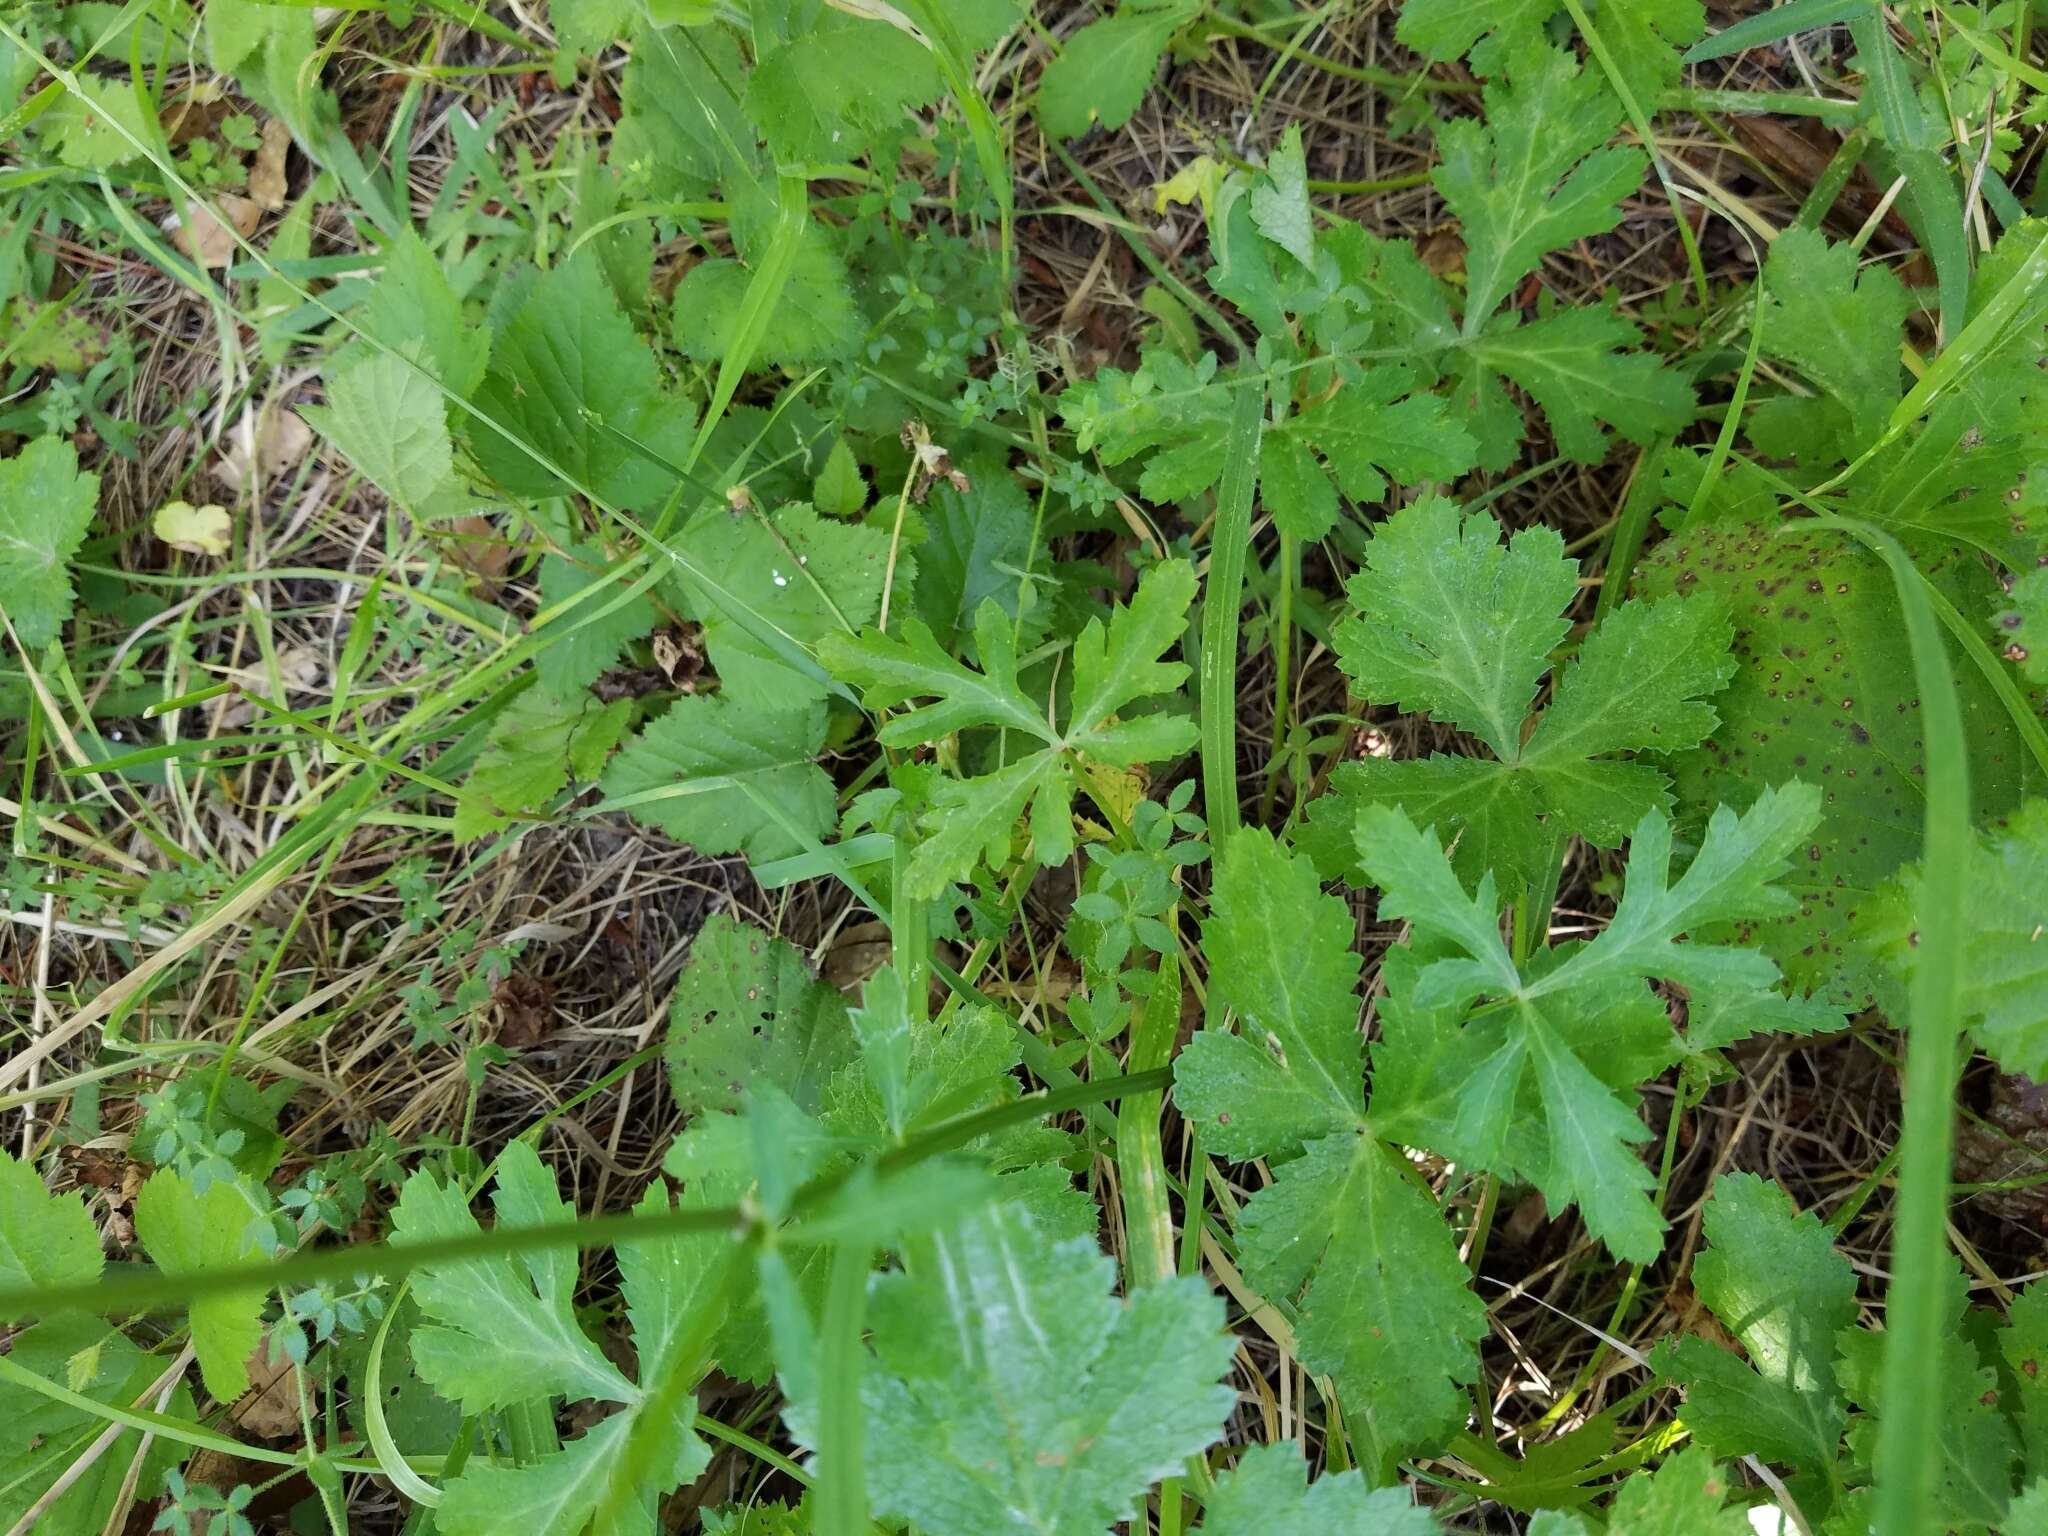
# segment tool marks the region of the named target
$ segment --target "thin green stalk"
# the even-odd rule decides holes
[[[1204,604],[1200,662],[1200,729],[1204,801],[1213,840],[1220,846],[1240,824],[1236,764],[1236,680],[1242,597],[1259,457],[1265,393],[1261,387],[1236,390],[1226,434],[1224,463],[1211,538]]]
[[[1260,824],[1270,824],[1277,791],[1283,749],[1287,740],[1292,693],[1290,670],[1294,591],[1299,581],[1300,556],[1298,539],[1282,530],[1279,537],[1278,592],[1272,623],[1272,645],[1275,673],[1271,754],[1261,799]]]
[[[867,1536],[867,1502],[864,1468],[864,1414],[859,1396],[865,1359],[861,1338],[872,1252],[864,1241],[849,1241],[837,1246],[830,1271],[822,1318],[818,1378],[820,1394],[818,1460],[812,1502],[815,1527],[821,1536]]]
[[[1863,522],[1829,517],[1820,522],[1848,532],[1887,562],[1896,585],[1919,688],[1926,755],[1924,830],[1914,967],[1909,986],[1898,1205],[1893,1237],[1880,1394],[1884,1406],[1876,1454],[1875,1529],[1879,1536],[1914,1536],[1938,1528],[1933,1499],[1944,1444],[1943,1397],[1927,1385],[1944,1379],[1943,1359],[1950,1343],[1946,1322],[1947,1208],[1960,1018],[1962,915],[1972,837],[1969,774],[1963,719],[1938,620],[1926,597],[1926,585],[1895,538]]]
[[[497,1227],[464,1236],[396,1246],[387,1241],[341,1245],[276,1260],[232,1265],[170,1277],[143,1266],[117,1266],[96,1282],[55,1286],[16,1286],[0,1289],[0,1315],[43,1316],[71,1307],[105,1317],[184,1308],[196,1299],[251,1290],[311,1285],[372,1274],[395,1280],[424,1267],[479,1258],[567,1247],[583,1249],[717,1232],[745,1233],[758,1217],[749,1207],[682,1207],[652,1214],[615,1214],[535,1227]],[[1165,1088],[1172,1075],[1164,1068],[1037,1092],[942,1122],[866,1164],[848,1166],[805,1185],[793,1198],[789,1211],[793,1219],[823,1206],[861,1166],[890,1175],[1005,1128],[1073,1109]]]
[[[1167,1200],[1167,1180],[1160,1126],[1163,1092],[1124,1097],[1117,1118],[1117,1162],[1124,1215],[1127,1286],[1135,1288],[1173,1278],[1176,1273],[1172,1223]],[[1129,1068],[1134,1071],[1162,1069],[1168,1065],[1179,1026],[1182,991],[1179,953],[1175,951],[1162,955],[1151,994],[1138,1011],[1129,1052]],[[1175,926],[1176,915],[1170,911],[1165,920],[1170,930]]]

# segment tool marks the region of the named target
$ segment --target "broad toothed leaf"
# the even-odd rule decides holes
[[[836,800],[834,785],[815,760],[824,743],[825,713],[822,703],[786,708],[716,696],[681,697],[620,751],[601,782],[607,801],[707,854],[742,852],[755,861],[786,857],[803,851],[808,839],[820,839],[832,825]]]
[[[1846,1412],[1836,1374],[1836,1334],[1856,1321],[1856,1274],[1835,1250],[1832,1235],[1811,1213],[1797,1213],[1783,1190],[1752,1175],[1731,1173],[1720,1178],[1703,1216],[1707,1246],[1695,1262],[1694,1283],[1701,1300],[1747,1351],[1749,1363],[1699,1337],[1661,1345],[1654,1358],[1660,1375],[1687,1388],[1686,1419],[1700,1443],[1719,1456],[1757,1455],[1769,1461],[1803,1467],[1825,1465],[1836,1456]]]
[[[760,1079],[774,1082],[800,1109],[816,1113],[830,1078],[853,1057],[846,1007],[835,989],[813,977],[797,950],[764,932],[719,913],[698,932],[671,1003],[669,1032],[664,1052],[674,1099],[687,1116],[711,1110],[739,1111],[748,1088]]]
[[[234,1180],[215,1179],[200,1193],[176,1171],[161,1167],[142,1187],[134,1199],[134,1228],[153,1261],[166,1275],[179,1276],[255,1262],[262,1256],[250,1230],[264,1207]],[[233,1403],[249,1387],[248,1360],[262,1341],[265,1292],[260,1286],[198,1297],[190,1305],[191,1336],[208,1392],[220,1403]]]
[[[1409,0],[1398,18],[1397,35],[1403,44],[1436,61],[1450,61],[1471,50],[1476,70],[1487,75],[1543,40],[1545,22],[1566,9],[1564,0]],[[1705,32],[1706,12],[1698,0],[1604,0],[1591,10],[1597,32],[1625,86],[1645,111],[1654,108],[1656,91],[1676,82],[1681,70],[1680,52]]]
[[[0,461],[0,585],[4,585],[6,614],[23,647],[34,654],[57,638],[75,603],[69,568],[83,541],[97,505],[99,477],[79,472],[76,451],[68,441],[46,436],[32,441],[13,458]]]
[[[1296,1447],[1285,1442],[1248,1447],[1233,1469],[1219,1476],[1206,1504],[1201,1536],[1430,1536],[1439,1529],[1430,1514],[1400,1488],[1369,1489],[1359,1471],[1327,1472],[1309,1482],[1307,1462]]]
[[[104,1261],[95,1227],[83,1204],[76,1197],[51,1195],[32,1166],[0,1150],[0,1289],[90,1283],[99,1277]],[[0,1321],[18,1322],[17,1316],[0,1316]]]
[[[867,1471],[870,1498],[877,1513],[937,1536],[980,1536],[999,1530],[1095,1534],[1131,1517],[1153,1481],[1172,1475],[1219,1436],[1236,1395],[1222,1382],[1233,1348],[1220,1303],[1192,1277],[1155,1284],[1120,1302],[1112,1293],[1114,1267],[1088,1239],[1051,1244],[1015,1206],[998,1206],[908,1246],[905,1268],[873,1281],[868,1305],[874,1355],[861,1389],[868,1420]]]

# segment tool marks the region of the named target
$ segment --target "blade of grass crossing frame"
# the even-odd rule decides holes
[[[1939,1527],[1931,1501],[1944,1446],[1943,1397],[1928,1386],[1942,1379],[1942,1357],[1947,1347],[1946,1224],[1960,1013],[1962,905],[1971,831],[1969,779],[1963,720],[1939,624],[1919,574],[1895,538],[1855,519],[1818,519],[1850,533],[1886,561],[1898,591],[1919,689],[1926,766],[1924,827],[1916,963],[1909,990],[1898,1201],[1894,1228],[1880,1396],[1884,1406],[1876,1458],[1876,1536],[1916,1536]]]
[[[864,1473],[864,1416],[860,1394],[865,1359],[861,1335],[872,1251],[864,1239],[842,1241],[834,1252],[821,1323],[819,1371],[819,1442],[812,1499],[818,1536],[867,1536],[867,1504]]]
[[[1653,125],[1619,69],[1580,0],[1564,0],[1572,20],[1596,58],[1623,107],[1629,122],[1639,137],[1663,191],[1683,247],[1699,304],[1704,311],[1710,302],[1708,285],[1697,237],[1685,215],[1683,203],[1656,142]]]
[[[1935,126],[1923,108],[1892,39],[1881,8],[1851,19],[1850,29],[1885,138],[1907,183],[1904,196],[1917,216],[1920,235],[1936,271],[1943,334],[1953,337],[1963,326],[1968,296],[1970,261],[1959,191],[1937,145]]]
[[[1213,839],[1220,845],[1240,823],[1236,768],[1236,679],[1241,610],[1264,411],[1264,384],[1248,380],[1238,388],[1227,430],[1224,464],[1210,544],[1200,655],[1200,733],[1204,802]]]

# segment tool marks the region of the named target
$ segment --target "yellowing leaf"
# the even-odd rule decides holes
[[[156,536],[171,547],[190,553],[215,557],[226,556],[231,546],[232,518],[224,508],[216,504],[195,507],[188,502],[176,501],[159,508],[152,520],[152,528]]]

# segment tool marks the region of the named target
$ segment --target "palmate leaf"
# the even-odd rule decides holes
[[[1216,1440],[1236,1396],[1224,1382],[1233,1347],[1220,1304],[1199,1281],[1184,1277],[1145,1288],[1124,1302],[1113,1296],[1114,1266],[1088,1239],[1050,1244],[1015,1206],[996,1206],[907,1245],[905,1268],[872,1281],[869,1303],[874,1359],[863,1381],[869,1494],[876,1513],[938,1536],[982,1536],[997,1529],[1074,1536],[1106,1531],[1131,1516],[1147,1489]]]
[[[1396,29],[1400,42],[1433,60],[1448,62],[1471,50],[1475,70],[1489,75],[1544,38],[1544,23],[1566,8],[1562,0],[1410,0],[1402,9]],[[1606,0],[1593,11],[1597,31],[1625,84],[1645,111],[1653,108],[1656,91],[1677,81],[1681,66],[1680,51],[1704,34],[1706,17],[1699,0]]]
[[[1836,416],[1833,432],[1810,400],[1787,400],[1778,408],[1795,414],[1779,428],[1790,436],[1792,449],[1802,458],[1814,457],[1813,444],[1835,443],[1842,457],[1878,437],[1900,396],[1902,326],[1914,306],[1901,281],[1886,267],[1861,268],[1855,250],[1847,244],[1831,245],[1817,231],[1794,228],[1773,244],[1763,271],[1769,301],[1761,317],[1761,348],[1791,365],[1822,390]],[[1764,421],[1771,424],[1774,414],[1768,406],[1759,409]]]
[[[709,1448],[694,1432],[695,1399],[686,1395],[656,1422],[643,1411],[647,1386],[674,1372],[700,1377],[709,1360],[683,1356],[698,1311],[715,1303],[722,1239],[679,1238],[618,1245],[617,1255],[643,1383],[638,1387],[611,1364],[578,1324],[572,1307],[579,1260],[570,1246],[425,1266],[413,1276],[413,1295],[429,1322],[412,1332],[413,1363],[424,1380],[472,1413],[557,1397],[622,1404],[622,1408],[567,1445],[526,1466],[494,1465],[479,1456],[445,1486],[436,1524],[453,1536],[479,1536],[502,1529],[506,1511],[518,1509],[522,1526],[538,1536],[580,1536],[643,1529],[660,1495],[698,1475],[709,1462]],[[498,1159],[492,1206],[506,1228],[566,1224],[574,1218],[530,1142],[514,1141]],[[464,1191],[423,1170],[410,1177],[393,1212],[394,1244],[470,1235],[480,1231]],[[657,1180],[640,1202],[642,1212],[670,1209],[670,1198]],[[641,1440],[641,1460],[621,1454],[629,1436]],[[635,1465],[646,1468],[644,1484],[622,1484]]]
[[[1532,733],[1524,725],[1553,652],[1570,627],[1564,612],[1576,598],[1578,570],[1551,529],[1526,528],[1504,543],[1491,516],[1466,514],[1446,499],[1428,498],[1404,508],[1377,529],[1347,593],[1356,612],[1336,625],[1333,647],[1360,697],[1438,718],[1480,738],[1494,758],[1435,756],[1417,761],[1369,760],[1341,767],[1329,794],[1311,808],[1303,840],[1327,875],[1354,869],[1351,833],[1358,809],[1374,804],[1403,806],[1413,820],[1457,838],[1453,862],[1468,883],[1491,873],[1510,900],[1542,877],[1558,836],[1569,834],[1615,848],[1647,811],[1668,806],[1667,780],[1643,758],[1695,747],[1718,723],[1709,703],[1734,669],[1728,624],[1712,606],[1627,601],[1594,627],[1557,679],[1553,699]]]
[[[1718,1456],[1757,1455],[1768,1461],[1810,1469],[1833,1461],[1847,1413],[1836,1371],[1836,1335],[1857,1319],[1856,1274],[1835,1250],[1832,1235],[1812,1213],[1797,1213],[1783,1190],[1752,1175],[1730,1173],[1719,1180],[1703,1217],[1707,1246],[1695,1263],[1695,1284],[1701,1299],[1748,1353],[1749,1365],[1697,1336],[1663,1343],[1652,1358],[1661,1376],[1687,1389],[1686,1418],[1699,1442]]]
[[[1819,792],[1799,785],[1765,794],[1745,816],[1718,811],[1685,875],[1669,880],[1670,828],[1662,811],[1650,811],[1635,829],[1623,898],[1611,923],[1593,941],[1544,951],[1520,969],[1500,937],[1498,904],[1489,878],[1468,896],[1432,831],[1419,831],[1398,808],[1372,804],[1357,815],[1358,856],[1370,880],[1381,889],[1380,915],[1414,924],[1415,955],[1389,965],[1373,1117],[1382,1134],[1535,1183],[1555,1210],[1577,1202],[1591,1231],[1620,1258],[1645,1262],[1657,1253],[1664,1222],[1644,1193],[1653,1182],[1633,1147],[1649,1137],[1635,1110],[1632,1087],[1670,1065],[1683,1050],[1650,981],[1677,981],[1754,1027],[1824,1027],[1834,1015],[1788,1004],[1776,991],[1777,968],[1755,951],[1684,940],[1702,926],[1781,911],[1792,899],[1773,885],[1819,815]]]
[[[951,881],[962,879],[1028,809],[1035,860],[1055,864],[1073,851],[1072,797],[1088,763],[1123,768],[1175,757],[1193,745],[1196,727],[1182,715],[1162,711],[1122,718],[1130,707],[1178,689],[1188,673],[1185,664],[1158,660],[1180,639],[1197,584],[1191,565],[1175,559],[1143,574],[1129,603],[1114,607],[1108,625],[1092,617],[1073,642],[1073,691],[1064,726],[1056,728],[1019,686],[1012,621],[993,599],[983,601],[974,623],[980,670],[967,667],[948,654],[921,620],[907,620],[899,637],[871,629],[858,636],[828,634],[819,646],[819,659],[839,678],[863,689],[866,708],[887,711],[919,698],[931,701],[888,719],[876,734],[885,745],[914,746],[972,728],[998,727],[1027,743],[1007,764],[977,777],[939,780],[920,823],[925,834],[909,866],[905,887],[913,897],[933,898]]]
[[[1312,867],[1259,830],[1233,836],[1220,853],[1203,946],[1211,961],[1211,1006],[1236,1013],[1240,1031],[1204,1027],[1176,1060],[1176,1100],[1212,1149],[1232,1158],[1274,1157],[1276,1180],[1247,1202],[1238,1229],[1246,1277],[1270,1297],[1299,1300],[1298,1348],[1309,1368],[1336,1378],[1354,1434],[1376,1463],[1454,1426],[1464,1409],[1459,1385],[1473,1379],[1484,1318],[1449,1231],[1426,1192],[1410,1181],[1399,1153],[1375,1140],[1365,1113],[1354,925],[1346,903],[1322,893]]]
[[[1477,444],[1440,398],[1416,391],[1413,371],[1396,365],[1369,370],[1269,433],[1262,447],[1261,476],[1265,504],[1283,530],[1303,540],[1322,538],[1335,525],[1338,490],[1355,502],[1378,502],[1387,495],[1390,480],[1400,484],[1449,481],[1470,470],[1477,461]]]
[[[1430,1536],[1439,1528],[1427,1510],[1417,1507],[1403,1488],[1369,1489],[1358,1470],[1324,1474],[1310,1483],[1307,1462],[1293,1445],[1279,1443],[1249,1447],[1232,1470],[1219,1476],[1206,1504],[1201,1536]]]
[[[69,565],[81,546],[97,505],[99,476],[79,471],[75,449],[64,439],[46,437],[29,442],[16,456],[0,461],[0,589],[6,594],[0,604],[25,650],[37,652],[54,640],[70,617],[74,601]]]
[[[1455,118],[1438,129],[1442,162],[1431,178],[1447,205],[1461,220],[1466,248],[1467,294],[1464,329],[1471,336],[1548,252],[1614,227],[1620,218],[1619,202],[1640,184],[1648,163],[1638,149],[1606,146],[1622,119],[1622,108],[1601,79],[1557,49],[1541,47],[1518,53],[1503,82],[1484,89],[1485,118]]]

